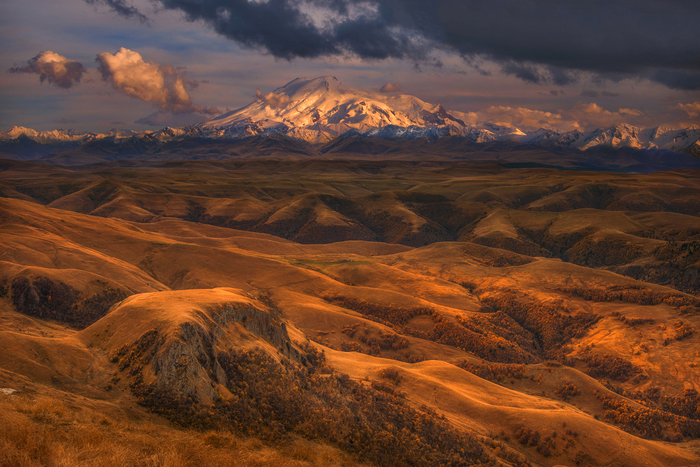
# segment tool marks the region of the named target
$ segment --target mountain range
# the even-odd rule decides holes
[[[330,75],[313,79],[298,78],[267,94],[258,93],[254,101],[246,106],[195,125],[142,132],[114,129],[105,133],[83,133],[72,130],[41,131],[15,126],[0,134],[0,151],[30,159],[50,153],[96,143],[122,145],[136,154],[142,145],[193,140],[240,140],[252,137],[282,136],[314,145],[328,144],[340,136],[390,140],[438,139],[455,135],[470,143],[506,142],[532,144],[548,148],[582,150],[609,148],[629,148],[647,150],[667,150],[700,158],[700,125],[677,130],[669,127],[642,128],[623,123],[586,132],[576,130],[565,132],[542,128],[529,133],[518,128],[485,122],[468,125],[466,113],[445,110],[440,104],[429,104],[411,95],[374,93],[352,89]]]

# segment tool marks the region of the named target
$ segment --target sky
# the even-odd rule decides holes
[[[510,125],[523,129],[588,130],[624,122],[648,128],[666,124],[677,129],[700,124],[700,5],[697,0],[568,0],[162,0],[2,0],[0,8],[0,132],[16,124],[40,130],[67,129],[98,131],[120,128],[143,131],[194,123],[245,105],[296,78],[333,75],[348,86],[365,91],[409,94],[431,103],[471,115],[470,120]]]

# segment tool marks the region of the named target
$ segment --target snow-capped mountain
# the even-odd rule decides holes
[[[436,139],[449,136],[459,136],[475,143],[509,141],[582,150],[600,147],[650,149],[664,149],[700,157],[700,127],[695,126],[684,129],[674,129],[663,126],[647,129],[621,124],[585,132],[575,130],[567,132],[545,129],[527,133],[513,127],[486,122],[468,123],[470,115],[444,109],[441,105],[428,103],[409,95],[391,95],[356,90],[345,85],[332,76],[325,76],[313,79],[298,78],[267,94],[258,92],[254,101],[246,106],[197,125],[142,132],[115,129],[105,133],[80,133],[73,130],[37,131],[22,127],[13,127],[0,135],[0,141],[10,142],[25,138],[44,144],[55,143],[92,143],[101,141],[119,143],[132,142],[136,144],[186,140],[192,137],[229,140],[256,136],[279,135],[312,143],[326,143],[348,132],[364,137],[387,139]]]
[[[13,126],[5,132],[0,133],[0,140],[8,141],[16,139],[23,136],[38,142],[76,141],[83,141],[90,135],[85,133],[80,133],[75,130],[64,130],[60,129],[48,131],[38,131],[33,129],[20,126]]]
[[[59,129],[48,131],[38,131],[33,129],[20,126],[14,126],[5,132],[0,132],[0,141],[11,141],[19,138],[24,137],[39,143],[76,142],[85,142],[109,138],[117,140],[121,140],[136,137],[144,137],[149,132],[138,132],[130,130],[114,129],[104,133],[83,133],[73,129],[65,130]]]
[[[628,147],[639,149],[665,149],[677,152],[683,152],[700,157],[700,127],[694,126],[680,130],[662,126],[647,129],[625,124],[618,124],[607,128],[603,128],[584,133],[577,130],[563,133],[551,130],[541,129],[526,135],[518,140],[535,144],[552,145],[583,150],[599,147],[609,147],[613,148]]]
[[[447,134],[466,134],[469,129],[466,124],[446,111],[442,106],[427,103],[413,96],[403,95],[390,96],[356,90],[345,85],[331,75],[313,79],[298,78],[266,95],[259,93],[256,100],[249,105],[195,126],[203,134],[216,137],[236,137],[270,133],[282,133],[288,136],[312,142],[326,142],[352,129],[364,133],[389,128],[397,128],[399,133],[405,133],[407,128],[448,128]]]

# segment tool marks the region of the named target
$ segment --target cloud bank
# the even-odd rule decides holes
[[[476,112],[465,114],[465,119],[472,124],[482,121],[486,121],[505,126],[513,126],[528,131],[532,131],[542,128],[563,131],[578,130],[582,131],[614,125],[620,122],[643,117],[643,113],[636,109],[621,108],[616,111],[609,111],[594,103],[577,102],[571,109],[563,109],[552,112],[538,110],[521,107],[499,106],[491,106]]]
[[[137,52],[122,47],[114,54],[104,52],[97,55],[98,69],[102,75],[102,78],[120,92],[143,101],[151,103],[160,110],[175,113],[203,113],[211,115],[220,113],[217,108],[204,108],[194,105],[187,91],[185,86],[196,87],[196,82],[189,82],[180,75],[175,68],[168,64],[161,65],[144,61],[142,56]]]
[[[681,104],[683,103],[678,104],[678,107],[683,110],[687,113],[689,117],[696,117],[700,116],[700,101],[697,101],[692,103],[686,104]]]
[[[82,64],[76,61],[70,60],[65,57],[51,51],[44,51],[27,61],[27,66],[9,68],[8,72],[13,73],[27,73],[38,74],[42,83],[45,81],[58,87],[68,89],[79,83],[83,75],[87,70]]]
[[[420,0],[153,0],[164,8],[183,12],[189,21],[200,21],[242,46],[257,49],[283,59],[350,55],[369,60],[395,58],[430,62],[433,51],[448,51],[461,55],[467,63],[476,63],[485,58],[501,64],[502,71],[530,83],[563,85],[577,81],[579,72],[590,72],[602,79],[646,78],[674,89],[700,90],[700,2],[693,0],[540,0],[536,2],[517,0],[439,0],[428,2]],[[123,0],[98,0],[107,4],[118,2],[123,6]]]
[[[383,59],[392,57],[425,60],[429,60],[426,38],[397,22],[389,5],[371,1],[341,0],[275,0],[259,1],[237,0],[154,0],[165,8],[183,12],[189,21],[202,21],[220,34],[246,47],[255,48],[284,59],[325,57],[348,54],[367,59]]]

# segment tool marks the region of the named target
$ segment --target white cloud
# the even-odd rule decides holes
[[[27,61],[27,66],[9,68],[9,73],[28,73],[39,74],[41,82],[47,81],[56,86],[67,89],[80,82],[82,76],[87,70],[81,63],[71,60],[52,51],[44,51]]]
[[[259,88],[257,88],[255,97],[256,99],[273,108],[280,108],[285,106],[291,102],[291,98],[285,94],[276,94],[273,92],[263,95]]]
[[[104,52],[97,55],[98,68],[104,80],[112,84],[114,88],[132,97],[151,103],[162,111],[166,111],[174,113],[197,113],[215,114],[219,111],[214,108],[203,108],[193,104],[185,86],[196,87],[197,82],[189,82],[170,64],[160,65],[156,63],[144,61],[139,53],[122,47],[116,54]]]
[[[500,125],[514,126],[524,130],[535,130],[541,128],[568,131],[576,129],[582,130],[610,126],[643,116],[642,112],[636,109],[621,108],[616,112],[606,110],[595,103],[578,102],[571,108],[551,112],[521,107],[499,106],[492,106],[477,112],[478,120],[490,122]]]
[[[700,116],[700,101],[695,101],[695,102],[687,104],[678,104],[678,107],[683,110],[687,113],[689,117],[695,117]]]
[[[577,122],[568,120],[560,113],[542,111],[530,109],[522,107],[498,106],[492,106],[477,112],[479,121],[486,121],[505,126],[514,126],[523,129],[537,129],[541,128],[552,129],[571,129],[578,128]]]

